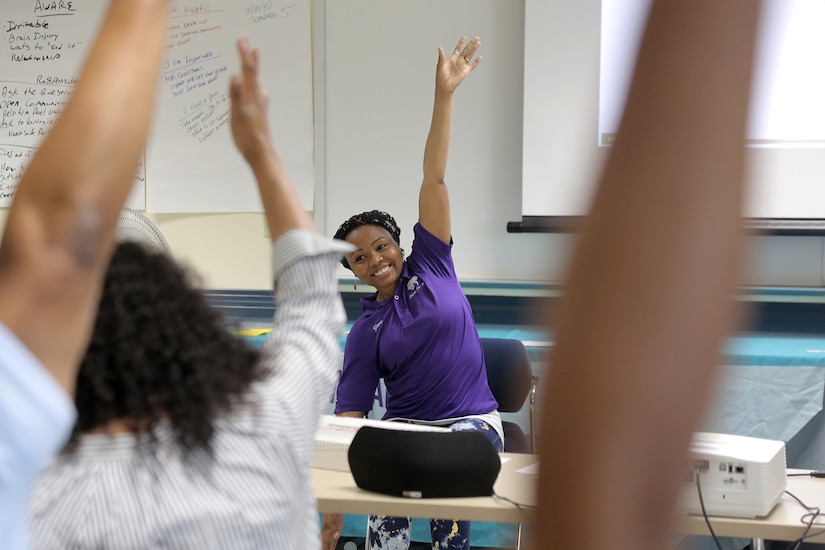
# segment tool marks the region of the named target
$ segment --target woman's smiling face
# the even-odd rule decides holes
[[[403,266],[403,254],[399,246],[386,229],[377,225],[367,224],[353,229],[346,237],[346,241],[355,245],[356,249],[346,255],[347,260],[354,273],[360,281],[376,288],[378,292],[377,300],[382,301],[390,297],[394,294]]]

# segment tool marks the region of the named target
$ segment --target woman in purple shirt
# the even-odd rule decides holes
[[[400,230],[391,215],[375,210],[355,215],[342,224],[334,237],[355,244],[355,250],[346,254],[341,262],[364,283],[375,287],[377,293],[362,299],[363,314],[356,320],[347,338],[342,374],[337,392],[336,415],[364,417],[371,408],[378,381],[383,378],[388,392],[385,419],[446,426],[454,430],[479,430],[486,434],[498,451],[502,451],[502,429],[497,403],[488,386],[482,349],[471,309],[457,278],[451,255],[452,244],[449,199],[444,179],[449,144],[453,93],[466,76],[482,61],[480,56],[473,58],[481,44],[479,38],[462,37],[449,57],[439,46],[433,116],[424,154],[424,174],[419,196],[419,221],[415,225],[413,247],[406,261],[400,245]],[[370,550],[409,548],[409,518],[371,516],[369,523],[369,546]],[[469,549],[469,521],[431,520],[432,546],[442,549]],[[324,518],[327,536],[339,516]]]

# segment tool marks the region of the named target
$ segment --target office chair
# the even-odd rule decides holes
[[[499,412],[515,412],[520,411],[529,395],[530,438],[527,437],[519,425],[513,422],[502,421],[504,433],[504,448],[505,452],[532,453],[536,447],[535,412],[536,389],[539,377],[534,375],[526,348],[521,340],[498,338],[481,338],[487,373],[489,387],[499,404]]]

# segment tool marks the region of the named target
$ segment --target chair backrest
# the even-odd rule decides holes
[[[489,387],[499,404],[499,412],[516,412],[520,410],[531,389],[533,376],[532,369],[526,348],[521,340],[500,338],[481,338],[486,367]]]

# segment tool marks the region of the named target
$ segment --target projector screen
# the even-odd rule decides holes
[[[522,221],[520,230],[563,230],[588,210],[592,191],[619,124],[641,32],[649,8],[650,0],[579,0],[575,2],[525,0],[525,58]],[[825,0],[766,0],[759,33],[747,140],[749,188],[744,212],[753,225],[781,234],[825,234],[825,116],[825,72],[818,70],[821,21],[825,20]]]

